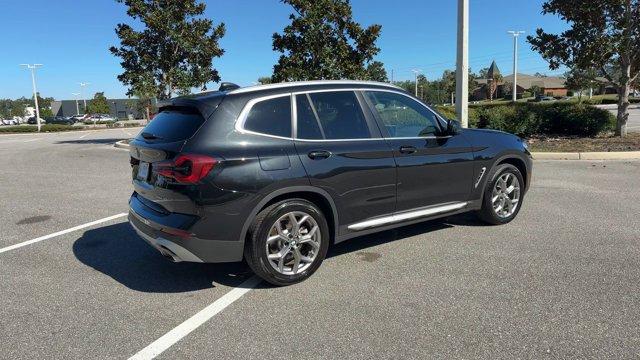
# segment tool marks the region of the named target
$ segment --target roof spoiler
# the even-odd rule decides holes
[[[215,110],[219,104],[221,98],[216,101],[204,101],[196,99],[188,98],[183,98],[180,97],[176,98],[159,101],[157,103],[158,111],[162,111],[168,108],[180,107],[197,109],[199,113],[207,119]]]

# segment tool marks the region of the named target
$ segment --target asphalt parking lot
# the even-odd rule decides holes
[[[0,241],[0,323],[4,340],[0,344],[0,358],[129,358],[228,294],[247,292],[161,353],[162,358],[640,358],[640,161],[600,162],[579,161],[535,162],[533,184],[518,218],[508,226],[487,227],[466,215],[428,222],[359,238],[333,247],[320,270],[309,281],[281,289],[259,284],[241,290],[253,276],[243,264],[171,264],[139,239],[124,217],[131,191],[128,152],[112,147],[113,142],[132,136],[136,128],[72,133],[0,136],[0,207],[2,214]],[[100,223],[47,238],[51,234],[101,219]],[[24,246],[14,247],[33,239],[43,240]]]

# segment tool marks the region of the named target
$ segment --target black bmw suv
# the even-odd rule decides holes
[[[488,224],[503,224],[515,219],[531,180],[532,160],[525,141],[513,135],[497,131],[463,129],[454,121],[446,119],[405,91],[390,84],[355,81],[314,81],[285,83],[242,88],[224,82],[219,91],[172,99],[159,104],[159,113],[130,144],[134,192],[130,200],[130,222],[141,237],[171,260],[195,262],[233,262],[245,259],[255,273],[272,284],[285,285],[302,281],[316,271],[325,257],[329,246],[357,236],[458,213],[474,211]]]

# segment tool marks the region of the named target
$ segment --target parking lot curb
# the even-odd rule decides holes
[[[129,143],[130,140],[123,140],[116,142],[114,145],[114,147],[118,148],[127,149],[127,150],[130,148]]]
[[[573,152],[575,153],[567,152],[533,152],[532,155],[535,160],[631,160],[640,159],[640,151],[630,151],[626,152]]]

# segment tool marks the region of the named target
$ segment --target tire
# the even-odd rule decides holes
[[[262,210],[255,218],[250,228],[245,242],[244,255],[247,263],[254,273],[266,281],[277,286],[285,286],[300,282],[308,278],[319,268],[325,257],[331,240],[328,226],[325,216],[313,203],[303,199],[288,199],[273,204]],[[292,214],[298,226],[297,236],[291,218]]]
[[[518,168],[510,164],[501,164],[496,166],[489,176],[489,180],[485,186],[482,203],[482,207],[477,213],[478,217],[483,221],[489,224],[496,225],[506,224],[512,221],[518,214],[522,206],[524,195],[524,181],[521,173]],[[515,177],[518,187],[513,189],[511,194],[501,193],[501,185],[495,186],[498,182],[506,178],[512,181]],[[503,204],[499,211],[495,209],[493,200],[494,196],[498,196],[497,202]],[[509,204],[509,200],[514,209],[507,211]],[[517,204],[513,202],[517,190]],[[508,184],[515,184],[513,181]],[[498,190],[494,194],[494,189]],[[503,198],[505,194],[508,198]]]

